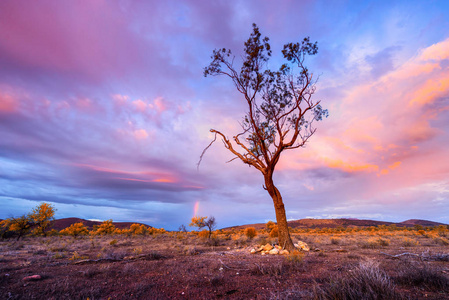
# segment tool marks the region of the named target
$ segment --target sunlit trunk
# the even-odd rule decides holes
[[[268,192],[273,200],[275,210],[279,236],[278,234],[279,245],[287,250],[292,251],[295,249],[291,238],[289,232],[286,214],[284,205],[281,194],[278,189],[274,185],[272,177],[272,173],[265,175],[265,186]]]

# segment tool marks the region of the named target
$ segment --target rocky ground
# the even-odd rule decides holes
[[[130,237],[122,236],[87,237],[75,239],[68,237],[28,237],[21,241],[5,240],[0,242],[0,299],[221,299],[327,299],[346,298],[361,299],[362,295],[369,299],[449,299],[449,246],[424,236],[401,236],[397,234],[369,234],[318,235],[308,234],[294,235],[294,243],[305,242],[310,251],[301,251],[280,255],[281,250],[275,247],[275,240],[263,235],[250,239],[243,236],[218,236],[212,241],[205,240],[191,234],[172,233],[155,236]],[[272,249],[278,249],[277,254],[268,254]],[[266,250],[258,250],[266,246]]]

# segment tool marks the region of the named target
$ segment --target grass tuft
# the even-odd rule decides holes
[[[395,277],[395,281],[399,284],[416,287],[415,286],[422,287],[434,291],[449,292],[449,279],[443,275],[440,271],[427,265],[420,267],[415,264],[411,265],[409,264],[405,265],[401,268],[397,277]]]

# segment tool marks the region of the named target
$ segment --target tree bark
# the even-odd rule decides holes
[[[278,235],[279,245],[285,249],[289,251],[295,250],[294,245],[290,236],[285,209],[281,194],[274,184],[272,177],[273,173],[269,173],[265,175],[265,186],[273,201],[276,215],[276,219],[278,228]]]

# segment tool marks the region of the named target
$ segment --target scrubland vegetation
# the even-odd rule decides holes
[[[258,246],[277,243],[275,222],[269,222],[263,230],[250,227],[241,229],[186,231],[169,232],[139,224],[132,224],[129,228],[116,229],[111,219],[90,230],[80,222],[60,231],[30,231],[17,240],[18,233],[0,241],[0,299],[212,299],[216,298],[237,299],[444,299],[449,294],[449,231],[447,226],[427,227],[418,226],[412,227],[383,226],[359,228],[291,228],[293,242],[303,241],[309,245],[310,251],[294,251],[285,255],[272,255],[250,254],[250,250]]]

